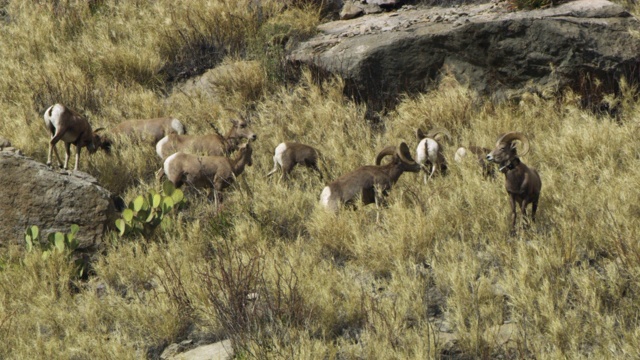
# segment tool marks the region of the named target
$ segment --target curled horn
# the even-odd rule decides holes
[[[384,157],[390,155],[394,155],[396,152],[396,146],[391,145],[386,147],[376,156],[375,163],[376,165],[380,165],[381,162]]]
[[[523,156],[527,154],[530,148],[529,140],[523,133],[519,132],[508,132],[500,137],[496,144],[496,148],[501,143],[510,143],[515,140],[519,140],[522,144],[523,147],[521,153],[518,155]]]
[[[441,134],[442,134],[449,140],[451,139],[451,135],[447,129],[445,128],[433,128],[427,135],[427,137],[431,138],[435,138],[436,135]]]
[[[401,142],[398,148],[397,153],[397,154],[402,161],[408,164],[414,164],[415,162],[412,157],[409,149],[406,143],[405,142]]]

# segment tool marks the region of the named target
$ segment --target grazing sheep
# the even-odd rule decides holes
[[[228,155],[237,149],[241,138],[245,138],[251,141],[255,140],[257,136],[249,126],[248,122],[244,120],[240,120],[230,119],[233,125],[224,137],[218,134],[200,135],[179,135],[175,134],[167,135],[158,142],[156,146],[156,153],[163,159],[172,154],[178,152],[182,152],[212,156],[219,156]]]
[[[97,129],[93,131],[91,126],[86,119],[74,111],[60,104],[55,104],[48,108],[44,114],[44,121],[50,135],[49,147],[47,165],[51,165],[52,152],[55,153],[59,165],[65,169],[68,169],[68,162],[70,155],[70,144],[76,145],[76,157],[74,170],[78,170],[80,152],[82,147],[86,147],[90,153],[95,153],[100,147],[109,153],[111,142],[97,134],[102,128]],[[57,152],[56,145],[61,139],[65,144],[65,160],[63,165]]]
[[[499,170],[505,174],[505,186],[509,197],[512,215],[511,231],[515,233],[516,217],[516,203],[518,204],[524,217],[527,218],[526,207],[530,202],[532,205],[531,220],[535,222],[535,217],[542,184],[540,177],[536,169],[529,167],[520,161],[514,141],[519,140],[523,146],[521,157],[529,152],[529,142],[526,136],[519,132],[510,132],[503,135],[498,139],[495,148],[487,155],[486,160],[499,164]]]
[[[383,195],[396,183],[399,178],[405,171],[416,172],[420,172],[420,167],[412,158],[408,147],[403,141],[399,147],[393,146],[386,147],[376,157],[376,165],[363,166],[338,178],[323,189],[320,202],[326,209],[336,212],[340,205],[351,202],[360,194],[362,202],[365,205],[375,202],[379,207]],[[388,155],[393,155],[392,161],[384,165],[379,165],[382,158]]]
[[[166,117],[165,118],[126,120],[117,125],[116,127],[111,130],[112,135],[125,137],[133,139],[141,139],[146,142],[148,141],[154,145],[164,137],[170,134],[184,135],[186,131],[184,126],[177,118]]]
[[[222,156],[198,156],[181,152],[175,153],[165,159],[163,167],[158,174],[158,178],[161,178],[164,173],[176,187],[180,187],[185,183],[197,188],[213,188],[215,203],[216,208],[219,203],[218,193],[232,184],[238,176],[244,172],[245,166],[252,166],[252,149],[249,142],[239,147],[237,156],[233,159]]]
[[[487,162],[486,157],[492,151],[487,148],[471,145],[467,147],[462,147],[458,148],[454,156],[454,160],[458,163],[462,163],[467,156],[469,156],[469,153],[473,154],[476,158],[478,163],[482,169],[482,173],[485,179],[491,177],[491,178],[495,177],[495,173],[493,165]]]
[[[424,134],[421,129],[416,129],[416,136],[420,142],[419,143],[416,149],[416,161],[420,166],[424,172],[424,183],[427,184],[427,173],[429,173],[428,180],[437,172],[441,172],[443,175],[446,174],[447,166],[445,158],[443,154],[443,147],[435,138],[439,135],[443,135],[450,139],[451,137],[450,133],[445,128],[437,128],[432,130],[428,134]]]
[[[282,142],[275,149],[275,153],[273,158],[274,164],[273,169],[267,174],[267,178],[277,171],[279,165],[282,169],[282,179],[286,179],[293,168],[297,165],[301,165],[315,170],[319,175],[322,180],[323,176],[322,173],[318,167],[318,160],[320,153],[318,150],[308,145],[292,142]]]

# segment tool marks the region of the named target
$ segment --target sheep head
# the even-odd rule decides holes
[[[420,168],[419,164],[416,163],[412,157],[409,149],[406,143],[402,142],[398,147],[394,146],[388,146],[383,149],[376,157],[375,162],[379,167],[383,158],[389,155],[393,155],[393,158],[390,164],[402,165],[403,171],[418,172]]]
[[[237,113],[240,119],[236,119],[230,118],[230,120],[233,125],[231,132],[227,138],[245,138],[251,141],[255,141],[257,138],[257,136],[250,127],[251,123],[247,116],[246,116],[238,112]]]
[[[500,171],[505,171],[514,159],[516,159],[520,156],[524,156],[528,153],[530,146],[528,138],[522,132],[509,132],[499,137],[494,148],[487,156],[487,160],[496,163],[500,165]],[[522,142],[522,152],[518,156],[515,140]]]
[[[103,149],[108,155],[111,150],[112,142],[111,138],[107,135],[102,135],[98,133],[104,130],[104,128],[99,128],[95,130],[94,129],[92,137],[92,141],[87,147],[90,153],[94,153],[99,149]]]
[[[99,149],[103,149],[105,152],[110,153],[112,143],[108,136],[99,134],[99,132],[104,130],[104,128],[99,128],[94,130],[89,141],[86,141],[86,146],[89,153],[95,153]]]

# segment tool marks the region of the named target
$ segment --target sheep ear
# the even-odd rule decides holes
[[[426,137],[423,131],[419,128],[417,129],[416,130],[416,136],[418,140],[421,140]]]
[[[232,123],[233,124],[237,126],[238,125],[238,121],[236,119],[230,118],[230,120]]]

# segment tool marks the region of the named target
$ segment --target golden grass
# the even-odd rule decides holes
[[[452,79],[446,79],[436,92],[404,98],[395,111],[383,117],[385,131],[372,129],[364,119],[365,108],[343,97],[343,83],[336,78],[317,85],[305,71],[296,84],[274,83],[273,62],[283,60],[256,53],[256,39],[312,34],[320,12],[293,7],[284,11],[278,1],[264,2],[261,18],[244,2],[194,1],[188,6],[169,1],[141,2],[96,1],[94,9],[84,2],[9,1],[6,8],[11,20],[0,27],[2,61],[0,65],[0,134],[40,162],[46,159],[47,137],[41,114],[51,103],[61,101],[89,116],[91,124],[108,128],[127,118],[180,117],[191,133],[211,133],[209,121],[224,133],[236,111],[252,110],[256,134],[254,163],[227,193],[223,207],[218,213],[205,195],[188,191],[186,208],[173,215],[150,239],[108,236],[104,251],[95,256],[88,281],[73,279],[71,264],[61,256],[42,261],[39,251],[25,254],[19,245],[0,249],[0,358],[155,358],[167,344],[197,335],[212,340],[232,337],[240,357],[313,359],[322,358],[438,358],[446,354],[469,358],[588,358],[639,358],[638,294],[640,290],[639,200],[637,186],[640,181],[638,135],[640,112],[635,98],[625,94],[619,122],[582,110],[574,93],[552,102],[532,96],[517,104],[492,105]],[[421,175],[406,174],[395,184],[377,225],[374,205],[328,215],[317,204],[324,183],[311,170],[296,168],[288,184],[265,176],[272,166],[273,148],[282,141],[298,141],[317,146],[324,156],[330,180],[372,161],[380,148],[403,141],[415,148],[415,128],[447,127],[454,137],[445,150],[450,160],[458,145],[478,144],[491,148],[499,133],[518,129],[530,137],[533,149],[522,161],[539,169],[543,184],[537,224],[511,238],[508,234],[509,209],[501,175],[495,180],[483,180],[476,163],[450,164],[450,174],[422,184]],[[110,154],[82,155],[80,167],[127,200],[161,185],[152,176],[161,164],[152,148],[124,142]],[[166,97],[162,67],[177,60],[202,39],[212,38],[228,50],[206,84],[211,89],[174,87]],[[259,295],[249,307],[236,307],[247,299],[241,296],[220,303],[231,289]],[[243,327],[224,317],[233,309],[246,318]],[[220,275],[231,270],[237,275],[222,282]]]

